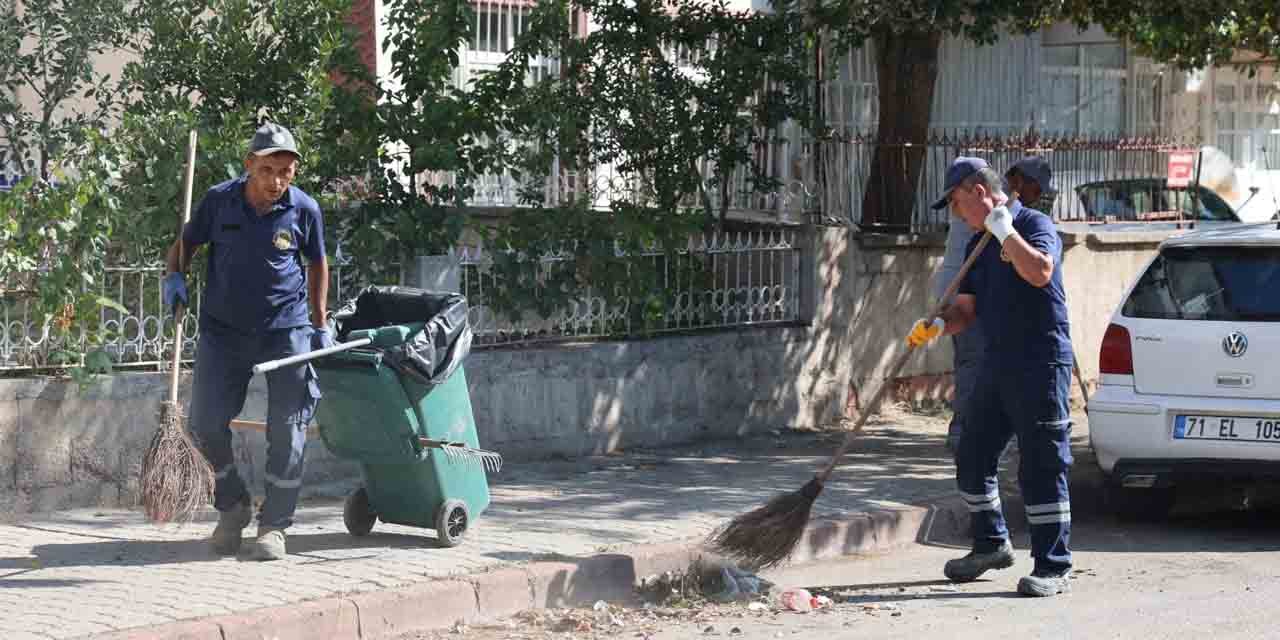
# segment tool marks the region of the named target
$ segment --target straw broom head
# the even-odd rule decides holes
[[[141,500],[148,519],[154,522],[190,522],[198,510],[211,502],[215,483],[214,473],[186,428],[180,405],[165,401],[161,406],[159,427],[155,433],[143,458],[140,485]]]
[[[716,552],[732,558],[745,568],[760,570],[781,564],[790,557],[798,544],[807,525],[812,507],[824,486],[817,476],[798,490],[777,495],[761,507],[737,517],[712,534],[708,544]]]

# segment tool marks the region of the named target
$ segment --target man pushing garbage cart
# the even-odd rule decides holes
[[[210,540],[215,553],[235,555],[242,544],[242,531],[253,519],[249,489],[238,475],[232,452],[230,422],[243,408],[254,365],[266,359],[287,357],[334,344],[325,323],[328,276],[321,210],[315,200],[292,184],[300,156],[292,134],[283,126],[267,123],[258,129],[250,141],[243,176],[211,187],[167,255],[163,294],[167,308],[189,305],[184,276],[196,247],[209,246],[208,266],[199,319],[200,335],[196,356],[189,426],[216,477],[214,504],[220,516]],[[249,557],[258,560],[276,560],[286,556],[285,530],[292,524],[302,480],[307,428],[320,397],[314,368],[306,362],[268,373],[266,493],[258,519],[258,535]]]

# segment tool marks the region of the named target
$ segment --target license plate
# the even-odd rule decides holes
[[[1258,442],[1273,442],[1280,443],[1280,418],[1201,415],[1175,415],[1173,438],[1178,439]]]

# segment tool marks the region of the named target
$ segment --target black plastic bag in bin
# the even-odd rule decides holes
[[[436,292],[401,286],[370,286],[335,314],[339,341],[345,341],[350,332],[387,326],[425,322],[425,327],[402,345],[381,349],[383,361],[400,373],[407,374],[424,384],[437,385],[448,379],[469,353],[472,341],[472,331],[468,322],[466,297],[458,293]]]

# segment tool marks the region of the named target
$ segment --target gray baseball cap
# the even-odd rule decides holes
[[[249,149],[252,154],[259,156],[264,156],[283,151],[288,152],[300,157],[294,138],[288,129],[280,125],[268,122],[259,127],[250,142]]]

